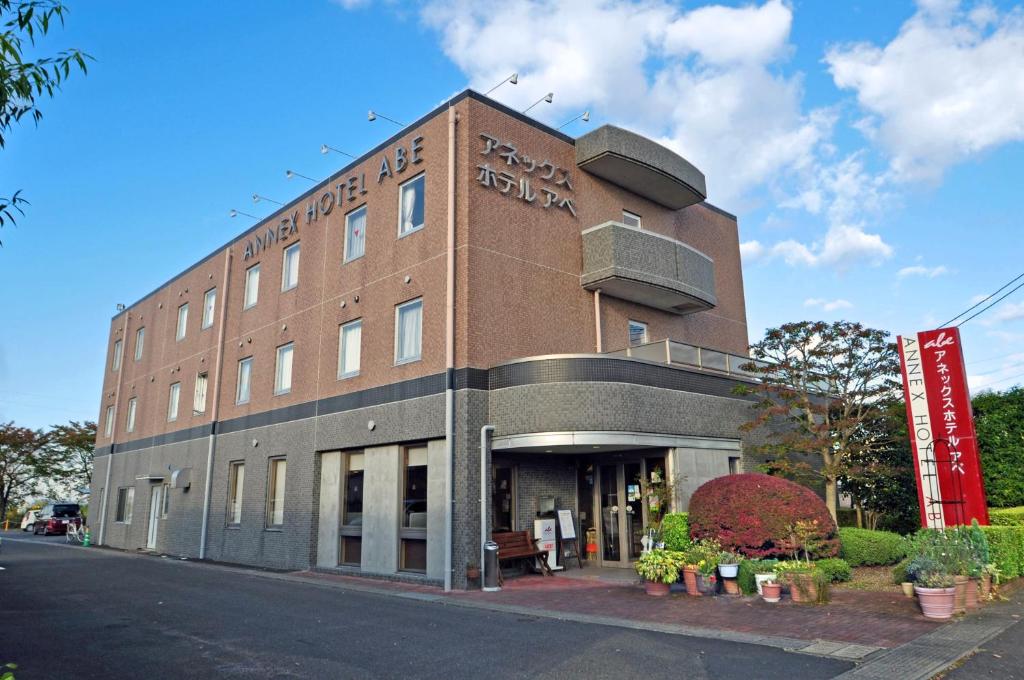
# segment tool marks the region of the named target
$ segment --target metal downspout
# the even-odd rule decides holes
[[[454,107],[449,104],[448,115],[448,196],[447,219],[446,314],[446,372],[445,435],[445,467],[447,474],[445,488],[445,541],[444,592],[450,592],[452,588],[453,515],[454,449],[454,361],[455,296],[454,292],[455,280],[455,233],[456,217],[455,213],[456,189],[456,126],[458,117]]]

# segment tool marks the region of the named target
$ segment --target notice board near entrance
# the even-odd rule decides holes
[[[567,509],[557,511],[560,532],[562,540],[575,540],[577,537],[575,531],[575,525],[571,510]]]

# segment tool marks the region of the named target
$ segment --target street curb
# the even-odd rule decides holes
[[[975,651],[982,645],[1016,624],[1021,619],[1013,617],[1011,606],[990,605],[977,614],[945,625],[910,642],[880,654],[863,664],[838,676],[834,680],[889,680],[897,676],[901,680],[928,680]]]

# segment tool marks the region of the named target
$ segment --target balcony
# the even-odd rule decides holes
[[[748,356],[736,355],[666,339],[634,346],[622,350],[607,352],[609,356],[619,356],[691,368],[753,380],[757,380],[757,374],[743,369],[744,365],[752,363],[759,366],[768,366],[767,362],[753,359]]]
[[[705,200],[707,195],[705,177],[698,169],[679,155],[649,139],[610,125],[605,125],[576,139],[576,161],[579,168],[672,210],[678,210]]]
[[[583,231],[583,267],[581,283],[587,290],[601,289],[603,294],[681,315],[713,308],[716,304],[713,260],[690,246],[668,237],[615,222],[608,222]]]

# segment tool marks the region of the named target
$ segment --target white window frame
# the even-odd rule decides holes
[[[201,330],[209,328],[213,326],[216,306],[217,289],[214,287],[204,292],[203,312]]]
[[[244,489],[245,461],[231,461],[229,465],[228,518],[228,526],[237,526],[241,524],[242,510],[242,504]]]
[[[137,329],[135,336],[135,340],[134,361],[140,361],[143,355],[145,336],[145,327],[141,327]]]
[[[111,365],[111,370],[115,372],[120,370],[123,352],[123,343],[121,339],[117,339],[114,343]]]
[[[206,410],[206,405],[208,396],[209,380],[207,371],[197,372],[194,388],[193,403],[193,415],[203,414]],[[200,385],[204,386],[200,394]]]
[[[178,307],[176,333],[176,341],[180,341],[184,340],[187,334],[187,328],[189,307],[189,303],[186,302]]]
[[[126,424],[126,432],[130,433],[134,431],[136,422],[137,402],[137,397],[131,397],[128,402],[128,406]]]
[[[265,525],[267,529],[281,529],[284,524],[284,508],[287,491],[286,479],[287,475],[287,458],[282,456],[268,459],[267,489]],[[277,496],[278,481],[283,473],[283,480],[280,484],[280,497]]]
[[[642,229],[642,217],[639,215],[630,211],[623,209],[622,213],[623,223],[627,226],[638,229]],[[629,223],[629,219],[635,220],[636,224],[634,225]]]
[[[169,387],[167,418],[167,422],[172,422],[177,421],[180,402],[181,384],[179,380],[178,382],[172,383]]]
[[[108,405],[106,408],[104,430],[104,437],[112,437],[115,413],[113,405]]]
[[[257,263],[246,269],[243,300],[243,310],[249,309],[258,303],[260,275],[260,264]],[[251,302],[248,300],[252,298]]]
[[[368,209],[366,204],[346,213],[345,220],[344,240],[343,249],[343,263],[347,263],[361,258],[365,255],[366,237],[366,233],[368,222]],[[362,212],[364,217],[363,221],[362,252],[357,255],[352,256],[350,247],[351,239],[351,231],[350,233],[351,220]]]
[[[633,347],[646,344],[650,342],[649,327],[647,323],[631,319],[629,319],[627,327],[627,341],[629,347]],[[632,327],[635,325],[643,328],[643,341],[639,343],[635,344],[632,341]]]
[[[161,490],[161,517],[166,519],[169,513],[169,498],[170,484],[164,483]]]
[[[291,392],[293,377],[294,355],[294,342],[289,342],[276,348],[274,396],[278,396],[287,394]],[[287,354],[287,385],[284,384],[284,367],[282,361],[282,355]]]
[[[425,171],[400,184],[398,194],[398,238],[402,238],[408,235],[422,230],[425,226],[426,217],[425,206]],[[403,230],[403,197],[405,193],[405,188],[417,182],[422,182],[423,206],[424,204],[423,217],[423,223],[414,226],[408,230]]]
[[[423,315],[423,299],[420,297],[395,306],[395,320],[394,349],[395,365],[399,365],[416,362],[422,359]],[[401,319],[402,311],[417,305],[420,309],[420,315],[418,351],[415,356],[405,357],[400,357],[399,353],[401,345]]]
[[[361,367],[361,339],[362,319],[360,318],[341,324],[339,328],[338,378],[343,379],[354,377],[359,375]],[[346,332],[354,329],[358,329],[359,340],[355,347],[355,370],[345,372],[344,368],[346,364],[345,358],[349,347],[346,341]]]
[[[241,358],[238,362],[238,368],[236,382],[236,405],[248,404],[251,398],[253,356]],[[247,371],[246,394],[244,400],[241,393],[242,383],[243,366],[247,366]]]
[[[296,242],[285,248],[282,254],[282,274],[281,291],[284,292],[297,288],[299,281],[299,265],[301,258],[300,242]],[[294,268],[294,282],[289,286],[289,273],[293,271],[292,267],[289,263],[290,254],[294,252],[297,253]]]

